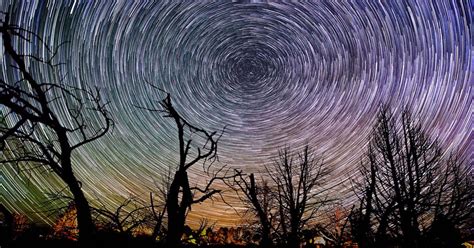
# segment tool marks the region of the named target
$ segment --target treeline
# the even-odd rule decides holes
[[[299,247],[306,230],[316,226],[316,233],[328,240],[335,247],[343,247],[350,240],[363,247],[460,247],[463,239],[472,239],[473,215],[473,174],[469,164],[455,152],[447,153],[436,139],[432,139],[410,112],[406,110],[398,116],[394,115],[387,106],[383,106],[379,111],[364,158],[362,158],[359,168],[360,176],[353,181],[353,191],[357,200],[351,209],[339,214],[339,218],[332,219],[339,227],[331,229],[320,225],[333,223],[318,223],[317,212],[338,198],[330,195],[335,193],[325,186],[330,170],[306,147],[298,153],[284,148],[273,164],[265,167],[264,174],[258,180],[254,174],[244,176],[240,174],[236,180],[237,190],[241,192],[242,199],[257,218],[261,235],[261,243],[265,247],[277,246],[292,247]]]
[[[83,247],[98,247],[106,229],[116,235],[128,238],[151,229],[148,235],[152,245],[162,244],[166,247],[179,247],[189,243],[189,230],[186,226],[186,218],[193,205],[221,196],[223,188],[237,192],[248,211],[254,218],[252,244],[264,247],[292,247],[323,245],[342,248],[352,241],[360,247],[459,247],[463,238],[473,238],[471,233],[462,233],[473,226],[473,190],[471,165],[454,151],[448,154],[407,109],[398,117],[386,106],[380,107],[366,153],[359,166],[360,177],[352,181],[355,203],[350,209],[340,208],[332,223],[321,223],[321,214],[338,200],[328,183],[331,170],[321,157],[308,146],[301,150],[283,147],[273,161],[256,174],[218,165],[218,143],[225,130],[209,131],[189,122],[176,109],[168,92],[157,106],[137,106],[138,110],[155,112],[169,119],[176,127],[178,162],[162,179],[158,194],[150,193],[148,200],[134,198],[124,199],[123,203],[110,209],[98,199],[86,199],[82,185],[74,173],[73,162],[75,150],[103,137],[112,129],[114,122],[106,102],[98,89],[72,87],[63,82],[42,82],[31,68],[36,63],[53,70],[59,65],[55,60],[57,49],[51,49],[35,34],[9,23],[9,13],[5,13],[0,27],[6,59],[11,65],[13,81],[0,81],[0,103],[2,110],[0,133],[1,163],[5,166],[28,167],[56,174],[67,187],[68,194],[59,197],[69,199],[74,207],[78,244]],[[14,244],[12,214],[2,206],[3,229],[2,246]],[[50,52],[43,57],[21,54],[15,49],[23,43],[37,41]],[[189,168],[201,169],[208,177],[198,186],[189,182]],[[59,104],[66,108],[66,116],[53,107]],[[89,116],[97,117],[93,121]]]

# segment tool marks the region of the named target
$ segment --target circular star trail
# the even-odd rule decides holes
[[[346,1],[302,3],[154,3],[146,1],[83,1],[31,2],[15,1],[12,7],[13,22],[36,33],[51,47],[70,41],[59,49],[57,60],[66,63],[54,72],[35,67],[34,74],[44,80],[56,80],[64,75],[64,82],[76,86],[97,86],[108,101],[116,125],[113,131],[101,139],[88,145],[74,154],[74,167],[90,200],[99,198],[112,207],[131,194],[146,198],[169,167],[177,164],[177,135],[173,122],[157,113],[139,109],[135,106],[157,107],[163,94],[150,86],[148,82],[170,93],[178,111],[192,123],[208,130],[227,128],[219,146],[220,163],[252,172],[259,171],[285,144],[297,150],[308,143],[333,169],[330,185],[342,184],[335,194],[343,200],[351,197],[349,177],[357,177],[356,168],[364,152],[378,107],[382,103],[389,104],[396,112],[408,105],[430,133],[448,150],[458,149],[465,154],[472,152],[469,141],[472,128],[472,62],[474,58],[472,38],[472,3],[468,1],[372,1],[352,3]],[[50,221],[43,213],[35,213],[44,202],[46,193],[58,190],[63,186],[55,176],[42,174],[18,175],[16,171],[2,168],[0,176],[2,199],[11,208],[35,218]],[[239,218],[231,208],[216,200],[193,208],[190,222],[205,217],[224,225],[239,223]],[[40,43],[34,42],[17,44],[21,52],[39,54],[45,52]],[[197,165],[190,175],[193,184],[202,182],[205,176]],[[54,106],[59,115],[68,118],[64,106]],[[225,196],[233,205],[240,205],[229,191]],[[9,75],[6,67],[3,56],[2,75]],[[8,3],[3,3],[1,9],[8,10]]]

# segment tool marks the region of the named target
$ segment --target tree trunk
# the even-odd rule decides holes
[[[95,243],[95,227],[92,220],[90,207],[88,202],[81,188],[80,184],[75,177],[72,172],[67,174],[69,175],[64,175],[65,179],[64,181],[66,182],[74,198],[74,201],[77,213],[77,220],[79,232],[79,242],[81,247],[88,247],[86,248],[94,247]]]
[[[272,241],[270,237],[270,229],[269,224],[263,224],[262,227],[262,241],[260,246],[263,247],[267,247],[265,248],[273,247],[273,245]]]
[[[417,248],[418,246],[418,241],[419,237],[417,228],[409,224],[410,222],[407,218],[403,219],[403,216],[402,219],[402,223],[403,243],[403,247],[406,248]]]
[[[290,230],[288,238],[288,243],[290,248],[299,248],[299,232],[302,230],[299,230],[299,222],[300,218],[298,218],[298,215],[295,209],[291,210],[290,211]]]
[[[253,173],[249,175],[250,181],[250,188],[248,188],[251,202],[255,209],[258,217],[262,226],[261,232],[262,238],[260,246],[263,247],[272,247],[273,245],[272,241],[270,237],[271,225],[268,219],[268,217],[266,213],[263,209],[258,199],[257,192],[257,186],[256,186],[254,174]]]
[[[167,247],[181,247],[181,238],[183,234],[184,230],[185,218],[178,213],[179,214],[169,216],[168,223]]]
[[[292,231],[292,232],[289,233],[288,240],[288,247],[291,248],[299,248],[299,241],[297,233],[296,233]]]
[[[156,223],[153,229],[152,238],[154,240],[156,240],[159,235],[161,234],[162,230],[161,231],[163,220],[164,214],[167,210],[167,204],[165,204],[164,208],[159,214],[157,218],[156,215],[154,211],[153,200],[151,192],[150,194],[150,201],[152,205],[153,211],[155,215],[156,221]]]
[[[168,247],[180,247],[181,239],[183,233],[185,221],[185,217],[180,209],[179,202],[178,204],[179,198],[179,190],[181,186],[181,180],[182,182],[181,176],[179,170],[175,175],[175,176],[169,190],[167,200],[168,224],[168,231],[166,241]]]

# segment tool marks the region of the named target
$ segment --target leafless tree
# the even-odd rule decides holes
[[[355,187],[357,190],[356,194],[359,198],[360,202],[359,206],[352,209],[349,217],[351,224],[352,235],[359,243],[360,247],[374,247],[375,239],[372,220],[372,215],[375,215],[378,220],[377,239],[380,242],[383,235],[385,234],[388,223],[388,218],[392,211],[394,203],[393,201],[383,201],[383,202],[374,200],[374,195],[377,185],[377,167],[375,162],[374,151],[370,144],[366,155],[367,159],[367,165],[361,164],[360,171],[364,180],[363,184],[356,184]],[[377,212],[374,211],[375,207],[377,203]]]
[[[384,246],[388,240],[401,240],[402,247],[419,247],[423,243],[423,239],[433,221],[442,216],[454,225],[462,225],[472,214],[472,201],[473,197],[472,182],[472,173],[459,156],[443,157],[443,152],[438,142],[429,138],[426,132],[418,122],[414,120],[410,112],[406,110],[402,113],[401,118],[397,119],[387,107],[383,107],[380,111],[374,128],[366,158],[361,167],[364,181],[356,187],[361,201],[358,212],[353,219],[354,227],[359,229],[355,237],[359,239],[362,247],[379,246]]]
[[[274,227],[274,219],[275,213],[274,209],[277,207],[274,193],[273,193],[268,181],[262,178],[260,181],[256,181],[253,172],[248,177],[241,172],[243,171],[236,171],[237,176],[230,185],[237,193],[240,197],[241,201],[245,204],[252,214],[254,214],[258,219],[260,228],[261,240],[260,245],[263,247],[272,247],[274,244],[271,236],[272,230]]]
[[[266,166],[267,172],[276,188],[277,195],[276,195],[279,219],[279,229],[282,236],[286,239],[288,247],[299,247],[301,232],[308,222],[314,219],[318,211],[323,206],[330,201],[327,193],[328,189],[324,188],[330,171],[323,161],[318,159],[307,145],[303,151],[295,154],[288,148],[281,150],[277,159],[272,165]]]
[[[141,228],[143,229],[147,227],[152,217],[152,214],[149,206],[135,197],[131,196],[122,201],[119,206],[112,210],[108,207],[105,204],[101,203],[101,207],[92,207],[93,211],[96,212],[103,221],[104,226],[108,226],[109,228],[122,234],[128,235],[132,235],[134,231]]]
[[[166,92],[166,97],[160,101],[161,109],[144,108],[150,111],[156,111],[164,114],[164,117],[171,118],[175,123],[178,131],[177,135],[178,143],[179,162],[170,184],[168,191],[167,189],[166,208],[168,221],[167,236],[167,245],[170,247],[179,247],[181,238],[183,234],[187,213],[193,204],[201,203],[221,193],[221,189],[215,188],[214,182],[228,180],[236,175],[228,175],[225,165],[213,171],[211,167],[217,159],[217,148],[218,142],[224,131],[220,132],[209,132],[190,123],[179,114],[174,107],[171,100],[170,94]],[[189,168],[198,164],[202,164],[204,172],[208,174],[210,179],[202,186],[197,185],[191,186],[189,181],[188,172]],[[191,135],[202,140],[201,144],[197,143],[195,152],[190,151],[194,144]]]
[[[164,231],[166,223],[165,222],[166,218],[167,206],[167,201],[168,191],[170,187],[172,180],[172,169],[169,165],[167,172],[167,174],[162,177],[159,182],[154,182],[158,190],[158,201],[156,204],[153,196],[153,192],[150,192],[150,206],[153,216],[155,223],[152,234],[152,239],[155,240],[160,236],[161,241],[166,233]]]
[[[0,80],[0,101],[4,118],[8,119],[9,125],[0,126],[0,142],[3,154],[9,141],[17,142],[12,156],[3,156],[1,163],[5,165],[29,166],[54,172],[68,187],[74,199],[77,209],[80,234],[79,240],[82,244],[87,245],[92,242],[95,228],[91,216],[89,204],[81,188],[82,184],[75,175],[72,164],[73,153],[79,148],[104,136],[112,126],[113,122],[98,89],[93,90],[82,88],[71,87],[61,82],[42,82],[36,79],[25,61],[41,63],[54,69],[56,65],[52,62],[58,50],[53,51],[44,45],[50,53],[48,58],[41,58],[31,55],[24,55],[17,52],[15,45],[20,46],[21,42],[30,42],[41,39],[33,33],[9,23],[9,13],[3,13],[4,17],[0,27],[6,59],[12,63],[12,75],[18,75],[17,80],[8,81]],[[67,110],[67,115],[58,113],[55,107],[61,104]],[[96,115],[97,119],[91,121],[90,113]]]
[[[150,192],[150,204],[151,202],[150,208],[152,212],[155,223],[153,229],[152,235],[152,239],[155,240],[160,236],[163,236],[163,233],[165,217],[166,211],[167,211],[166,198],[163,198],[164,200],[160,206],[156,206],[153,196],[153,192]]]

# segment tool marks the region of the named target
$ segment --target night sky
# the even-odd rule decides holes
[[[407,105],[433,138],[437,138],[447,151],[458,149],[465,155],[472,154],[473,102],[473,44],[472,1],[462,1],[373,1],[348,3],[344,1],[297,3],[156,3],[145,1],[103,1],[87,1],[14,1],[11,22],[37,33],[51,48],[70,40],[58,50],[57,61],[66,63],[55,71],[32,67],[32,73],[43,81],[57,81],[63,77],[63,82],[77,87],[98,86],[109,105],[116,126],[111,133],[74,153],[74,168],[92,204],[99,198],[112,208],[131,194],[148,200],[148,192],[157,190],[157,184],[170,166],[177,165],[177,135],[174,122],[155,113],[140,109],[135,106],[159,108],[158,102],[164,95],[145,82],[151,83],[169,92],[178,111],[191,123],[209,130],[219,130],[226,126],[226,131],[219,144],[219,164],[252,172],[261,171],[285,144],[297,150],[308,143],[333,170],[329,186],[338,185],[333,194],[349,206],[352,200],[350,178],[359,176],[356,171],[365,150],[378,107],[381,103],[389,104],[396,113]],[[53,207],[44,196],[62,188],[63,184],[54,175],[28,171],[19,175],[16,171],[2,166],[0,173],[1,202],[13,210],[26,214],[34,220],[52,221],[42,210]],[[240,223],[239,217],[232,208],[217,200],[194,207],[189,222],[205,217],[222,225]],[[16,44],[22,53],[44,55],[46,51],[38,40]],[[5,80],[15,80],[2,51],[0,75]],[[190,172],[191,184],[203,183],[205,178],[200,165]],[[226,192],[225,199],[236,207],[241,206],[231,192]],[[55,109],[62,118],[69,118],[63,105],[55,105]],[[7,1],[2,1],[0,9],[8,10]]]

